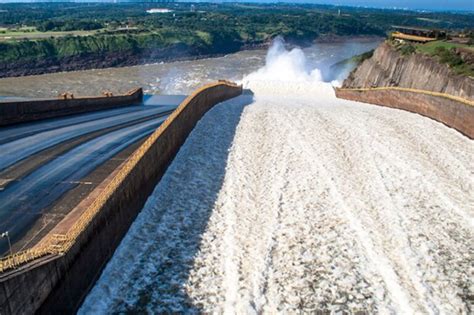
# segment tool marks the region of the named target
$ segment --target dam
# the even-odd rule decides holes
[[[474,143],[460,133],[428,118],[404,111],[336,99],[330,86],[313,87],[302,82],[292,85],[266,82],[251,85],[254,96],[243,95],[216,106],[199,123],[154,191],[81,308],[79,314],[116,312],[161,313],[274,313],[315,312],[319,310],[409,313],[436,311],[450,313],[468,309],[470,257],[472,250],[472,181]],[[283,96],[292,90],[294,94],[288,97]]]
[[[215,106],[198,124],[155,189],[80,309],[79,314],[116,312],[161,313],[187,313],[270,314],[332,312],[402,313],[468,313],[471,308],[472,284],[470,277],[473,246],[473,141],[456,130],[418,114],[336,98],[332,85],[322,81],[317,70],[305,68],[300,50],[288,51],[277,45],[269,52],[266,65],[240,81],[251,93],[242,95]]]
[[[149,135],[114,166],[61,222],[51,229],[51,243],[38,242],[42,255],[18,264],[14,261],[0,276],[0,313],[74,313],[77,309],[80,314],[127,313],[260,313],[264,314],[325,311],[383,313],[467,313],[471,310],[472,284],[470,277],[473,230],[473,141],[460,132],[441,123],[414,113],[336,98],[333,85],[323,81],[320,71],[306,67],[303,53],[297,49],[289,51],[276,44],[268,55],[265,66],[244,77],[238,84],[222,81],[203,86],[185,99],[178,100],[180,105],[156,126],[149,121],[142,122]]]
[[[169,97],[155,96],[146,98],[142,105],[130,106],[75,115],[6,127],[0,129],[0,208],[2,209],[0,219],[0,231],[8,231],[12,251],[17,252],[33,246],[73,208],[83,196],[90,192],[114,169],[129,156],[141,141],[162,123],[186,96]],[[5,253],[9,250],[7,242],[1,242],[0,252]]]

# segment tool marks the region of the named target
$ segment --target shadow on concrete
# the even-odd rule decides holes
[[[205,231],[224,180],[229,152],[244,108],[253,102],[253,93],[246,90],[243,95],[220,104],[213,108],[199,123],[181,149],[159,184],[149,198],[142,211],[138,216],[81,308],[79,314],[85,314],[104,311],[110,312],[143,313],[203,313],[198,304],[193,304],[185,289],[195,257],[200,250],[202,235]]]

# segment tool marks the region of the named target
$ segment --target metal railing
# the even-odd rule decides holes
[[[99,197],[95,199],[81,215],[80,217],[65,234],[56,234],[50,235],[49,239],[41,245],[10,255],[0,258],[0,273],[4,272],[47,255],[61,255],[67,252],[74,244],[85,229],[89,226],[93,219],[100,211],[105,204],[148,151],[166,129],[195,98],[204,91],[214,87],[221,86],[238,87],[238,85],[228,81],[221,80],[217,82],[205,85],[195,91],[182,102],[167,118],[143,143],[129,158],[122,166],[115,176],[107,185],[102,192]]]

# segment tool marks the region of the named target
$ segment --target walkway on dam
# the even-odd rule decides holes
[[[142,105],[89,113],[0,128],[0,233],[7,231],[13,244],[13,251],[18,251],[34,245],[95,187],[121,163],[127,158],[146,136],[156,129],[186,96],[146,96]],[[0,239],[0,253],[6,253],[8,246],[7,239]]]
[[[307,85],[301,84],[291,94],[286,86],[275,86],[269,95],[255,92],[255,100],[243,96],[215,107],[199,122],[132,226],[85,302],[78,314],[105,313],[207,313],[260,314],[314,313],[319,310],[403,314],[430,313],[451,314],[472,312],[472,266],[474,230],[474,163],[474,141],[440,123],[410,112],[335,99],[331,88],[308,91],[317,84]],[[284,96],[306,94],[306,98],[289,98]]]

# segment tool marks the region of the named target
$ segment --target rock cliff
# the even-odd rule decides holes
[[[354,70],[350,74],[343,84],[343,88],[358,88],[394,86],[439,92],[470,99],[474,99],[474,79],[469,77],[462,76],[454,74],[447,65],[441,64],[431,57],[416,53],[406,56],[404,56],[394,48],[385,42],[380,45],[375,51],[372,57],[366,60]]]

